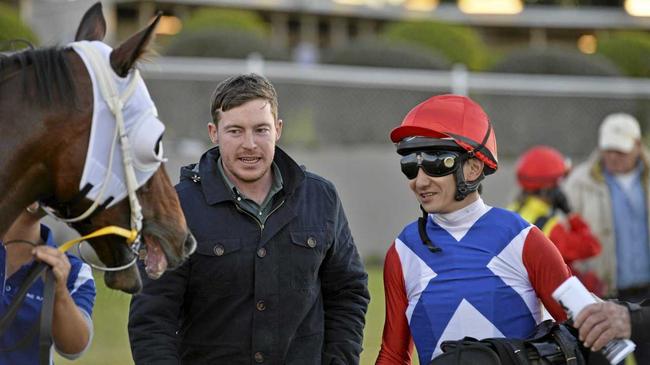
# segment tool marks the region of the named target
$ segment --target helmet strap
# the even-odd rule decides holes
[[[421,213],[422,211],[422,216],[418,220],[418,231],[420,238],[430,251],[434,253],[443,251],[440,247],[434,245],[428,236],[426,232],[426,223],[428,218],[428,214],[420,204]]]
[[[469,152],[469,156],[471,157],[475,157],[476,152],[481,150],[481,149],[485,148],[485,145],[487,142],[491,133],[492,129],[491,123],[488,122],[488,127],[483,139],[479,145],[475,147],[470,151]]]
[[[477,191],[479,187],[481,182],[485,176],[483,172],[477,179],[467,182],[464,177],[464,166],[467,160],[473,157],[469,156],[462,159],[461,166],[455,171],[456,183],[456,189],[455,200],[460,201],[464,200],[467,196],[473,192]]]

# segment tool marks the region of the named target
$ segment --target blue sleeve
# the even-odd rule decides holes
[[[71,268],[67,284],[68,289],[76,305],[89,315],[92,315],[95,300],[96,292],[95,284],[90,266],[84,263],[74,255],[67,255],[71,264]]]

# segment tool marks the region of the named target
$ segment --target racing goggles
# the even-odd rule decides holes
[[[449,151],[420,151],[406,155],[400,160],[401,170],[409,180],[416,178],[420,167],[428,175],[434,177],[440,177],[448,175],[456,171],[461,164],[461,153]]]

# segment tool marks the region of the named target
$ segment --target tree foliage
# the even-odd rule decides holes
[[[405,21],[391,24],[385,29],[384,34],[388,39],[418,45],[443,55],[453,63],[462,63],[472,70],[481,70],[485,68],[488,62],[487,50],[482,40],[476,31],[468,27],[431,21]]]
[[[0,3],[0,51],[13,50],[20,49],[26,45],[23,43],[17,43],[12,47],[9,41],[19,39],[26,40],[35,45],[39,42],[36,36],[28,26],[23,23],[17,10],[6,4]]]
[[[536,49],[527,48],[514,51],[509,54],[503,59],[492,67],[490,71],[508,73],[547,74],[564,75],[619,76],[621,73],[618,67],[604,57],[597,55],[586,55],[571,49],[556,48]]]
[[[375,38],[368,38],[358,40],[340,48],[336,48],[328,51],[323,58],[324,63],[366,66],[375,67],[416,68],[442,70],[441,69],[450,69],[450,63],[445,57],[418,46],[397,43]]]
[[[261,18],[255,13],[250,11],[229,9],[222,9],[204,8],[193,12],[191,16],[184,24],[183,33],[192,32],[201,32],[212,29],[235,29],[255,33],[261,36],[267,35],[269,31],[268,28]]]
[[[223,29],[209,29],[202,31],[182,33],[175,37],[167,47],[164,52],[165,55],[173,56],[196,57],[245,58],[252,53],[257,52],[265,59],[278,60],[287,60],[286,51],[273,49],[265,38],[253,32],[242,30],[221,28]]]
[[[607,36],[598,36],[598,53],[606,57],[618,66],[627,76],[638,77],[650,77],[650,34],[639,32],[617,32]]]

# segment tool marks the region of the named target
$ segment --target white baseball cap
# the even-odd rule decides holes
[[[631,115],[623,113],[615,113],[607,116],[603,121],[600,127],[599,134],[599,148],[602,150],[613,150],[627,153],[632,151],[636,142],[640,140],[641,136],[641,131],[638,121]]]

